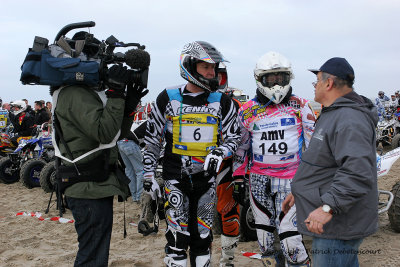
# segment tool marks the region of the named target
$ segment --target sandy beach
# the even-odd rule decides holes
[[[19,182],[11,185],[0,184],[0,266],[73,266],[74,260],[78,245],[77,238],[73,223],[57,220],[58,212],[53,201],[49,214],[44,214],[50,194],[46,193],[40,188],[27,189]],[[129,199],[125,204],[127,220],[127,231],[128,235],[124,240],[123,235],[124,223],[123,225],[124,203],[114,202],[114,221],[109,262],[109,266],[132,266],[143,267],[164,266],[163,262],[165,239],[163,233],[165,229],[165,221],[160,222],[160,230],[157,234],[144,237],[137,232],[136,224],[138,220],[140,211],[140,206]],[[380,227],[377,233],[365,239],[360,250],[360,266],[400,266],[400,234],[393,231],[390,227],[387,213],[380,215]],[[257,242],[240,242],[235,260],[235,266],[262,266],[261,261],[243,256],[240,252],[259,252]],[[390,190],[395,183],[400,180],[400,159],[393,166],[388,175],[378,178],[379,188],[385,190]],[[218,266],[220,255],[220,237],[215,235],[212,252],[212,266]],[[68,209],[64,216],[65,220],[73,219],[71,212]],[[306,237],[305,242],[307,247],[311,247],[311,239]]]

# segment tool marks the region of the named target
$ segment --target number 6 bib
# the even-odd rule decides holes
[[[215,148],[217,143],[218,127],[218,118],[209,114],[184,114],[184,115],[172,117],[173,127],[173,145],[172,152],[179,155],[196,156],[206,156],[209,152],[211,150]]]

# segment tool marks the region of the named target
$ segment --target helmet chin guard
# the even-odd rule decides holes
[[[182,51],[180,58],[180,71],[182,78],[195,85],[206,90],[211,91],[216,91],[219,85],[218,74],[218,69],[219,63],[224,62],[228,62],[223,56],[215,47],[208,43],[203,41],[196,41],[185,45]],[[215,64],[215,78],[208,79],[201,75],[197,71],[197,64],[202,61]]]
[[[285,97],[288,93],[291,85],[291,81],[294,77],[291,67],[291,63],[283,56],[276,52],[269,52],[259,58],[259,59],[254,70],[254,75],[258,89],[261,93],[269,99],[276,104],[279,104]]]

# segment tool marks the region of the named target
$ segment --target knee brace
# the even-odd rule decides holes
[[[170,227],[168,227],[165,235],[167,240],[167,247],[168,247],[174,250],[183,251],[186,253],[190,240],[190,236],[181,232],[177,231],[177,230]]]

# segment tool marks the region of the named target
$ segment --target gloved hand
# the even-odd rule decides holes
[[[233,199],[238,203],[243,206],[244,205],[246,194],[245,196],[246,191],[245,184],[244,176],[235,176],[234,179],[233,183],[232,181],[233,189]]]
[[[125,103],[125,108],[124,115],[128,117],[132,116],[136,110],[137,105],[138,105],[142,97],[144,97],[149,91],[148,89],[141,87],[137,85],[133,85],[131,82],[127,87],[127,93]]]
[[[143,188],[145,192],[151,196],[154,201],[157,197],[160,198],[161,198],[161,193],[160,188],[157,182],[154,177],[154,174],[145,174],[143,180]]]
[[[129,73],[126,66],[118,65],[113,65],[108,71],[107,77],[105,83],[108,85],[109,89],[105,92],[108,98],[125,98],[125,90],[127,83],[129,79]]]
[[[206,157],[204,165],[204,170],[209,173],[208,174],[213,176],[217,175],[218,172],[220,168],[222,162],[224,158],[224,152],[222,148],[216,148],[212,150]]]

